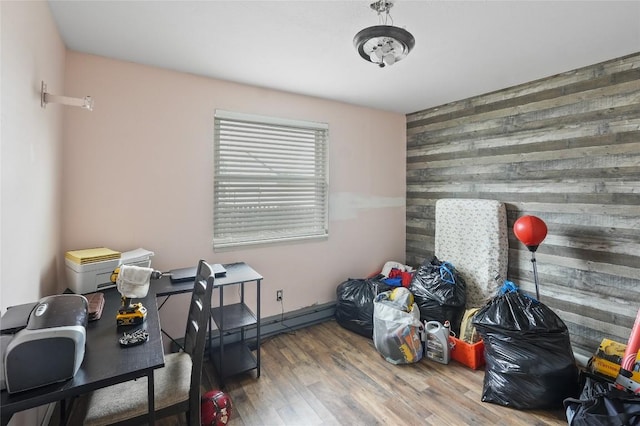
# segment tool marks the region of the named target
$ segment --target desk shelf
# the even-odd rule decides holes
[[[212,318],[216,324],[224,331],[229,331],[248,326],[255,325],[257,321],[256,317],[250,309],[244,303],[236,303],[227,306],[212,308],[211,312]]]
[[[262,277],[250,267],[243,263],[225,265],[227,272],[226,277],[216,278],[214,282],[214,294],[217,290],[219,294],[219,306],[211,308],[211,318],[219,331],[219,346],[214,350],[210,347],[210,353],[214,368],[218,376],[222,388],[226,378],[255,369],[258,378],[260,374],[260,286]],[[240,286],[240,302],[225,305],[224,296],[224,289],[228,286]],[[251,283],[255,284],[256,298],[255,312],[245,303],[245,283]],[[250,350],[247,335],[247,328],[255,328],[256,335],[255,356]],[[239,332],[239,341],[225,343],[225,334],[232,331]]]
[[[249,348],[244,342],[235,342],[237,343],[224,344],[224,353],[216,352],[213,353],[213,362],[218,373],[223,379],[232,376],[258,368],[258,361]]]

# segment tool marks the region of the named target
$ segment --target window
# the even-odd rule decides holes
[[[327,162],[328,124],[307,122],[249,115],[217,110],[215,114],[214,145],[214,248],[314,238],[326,238],[328,234],[328,193]]]

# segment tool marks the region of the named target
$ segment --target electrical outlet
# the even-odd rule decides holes
[[[281,289],[276,291],[276,300],[278,301],[282,301],[283,297],[283,290]]]

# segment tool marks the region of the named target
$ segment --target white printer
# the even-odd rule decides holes
[[[76,374],[84,358],[86,337],[86,327],[88,320],[88,301],[83,295],[63,294],[44,297],[34,306],[29,315],[26,327],[13,334],[2,354],[4,379],[8,393],[13,393],[27,390],[70,379]]]
[[[141,248],[121,253],[105,248],[98,248],[94,249],[88,249],[69,252],[65,255],[65,265],[68,288],[77,294],[85,294],[94,292],[115,286],[115,283],[111,281],[111,277],[115,269],[123,264],[144,267],[149,267],[151,263],[151,257],[154,256],[154,252]],[[108,256],[93,256],[92,251],[102,254],[99,250],[107,251],[112,254]],[[88,256],[84,258],[70,255],[70,253],[80,253],[89,252]]]

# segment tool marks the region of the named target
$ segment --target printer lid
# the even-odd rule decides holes
[[[85,296],[73,294],[61,294],[59,295],[47,296],[41,299],[33,310],[29,318],[27,329],[31,330],[67,326],[81,326],[86,327],[88,322],[88,302]]]
[[[36,302],[9,307],[6,312],[2,315],[0,327],[0,334],[14,334],[27,326],[28,321],[30,314],[35,306],[38,304]]]

